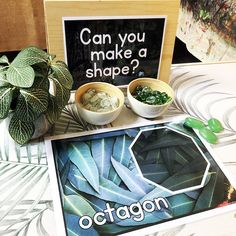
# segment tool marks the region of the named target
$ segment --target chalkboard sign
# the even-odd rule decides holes
[[[73,76],[74,80],[73,90],[82,84],[93,81],[104,81],[118,85],[125,85],[135,78],[145,76],[157,78],[168,83],[173,53],[180,1],[181,0],[169,0],[167,1],[159,0],[70,0],[44,0],[48,52],[56,55],[58,60],[66,61]]]
[[[74,89],[82,84],[93,81],[102,81],[111,83],[117,85],[123,85],[127,84],[133,79],[139,77],[147,77],[158,78],[164,38],[165,26],[166,18],[159,16],[154,16],[150,17],[137,17],[133,18],[129,17],[111,17],[87,18],[83,17],[71,18],[63,18],[65,50],[65,57],[70,70],[74,79]]]

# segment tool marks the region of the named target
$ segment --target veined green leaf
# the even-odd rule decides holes
[[[175,196],[168,197],[168,202],[170,203],[172,212],[175,217],[184,215],[192,212],[193,209],[196,201],[189,197],[184,194],[179,194],[177,195],[173,195]]]
[[[68,68],[67,64],[63,61],[59,60],[58,61],[57,59],[56,64],[58,64],[63,67]],[[52,54],[51,56],[53,56]],[[53,59],[54,59],[54,58],[53,57]]]
[[[93,157],[97,165],[99,172],[99,174],[105,178],[108,178],[109,172],[111,165],[111,159],[114,141],[114,139],[112,138],[105,138],[101,139],[96,139],[91,141],[91,149]]]
[[[91,217],[96,213],[94,209],[91,206],[83,197],[78,194],[76,195],[64,195],[64,207],[65,211],[71,214],[73,214],[79,216],[87,215]]]
[[[82,142],[74,142],[69,144],[68,149],[68,155],[70,159],[79,169],[83,175],[97,192],[99,192],[99,178],[98,169],[94,160],[91,155],[90,149],[88,145],[86,143]]]
[[[48,101],[48,107],[46,112],[45,113],[47,120],[52,124],[54,124],[59,118],[62,111],[62,109],[58,107],[56,100],[54,96],[50,95],[50,99]]]
[[[33,110],[37,113],[42,113],[46,111],[48,106],[48,96],[49,96],[48,92],[45,91],[41,89],[29,88],[31,89],[21,89],[20,92],[24,98],[26,102],[30,104],[31,105]]]
[[[222,190],[222,186],[224,186],[224,181],[225,177],[224,175],[219,168],[217,168],[216,173],[212,173],[211,176],[210,180],[206,186],[203,189],[199,197],[198,198],[195,206],[194,211],[196,211],[207,208],[215,207],[224,200],[224,191]]]
[[[34,81],[35,74],[33,69],[31,66],[21,67],[15,67],[11,64],[8,69],[6,73],[7,81],[11,84],[17,87],[27,88],[31,87]]]
[[[188,188],[192,186],[200,185],[204,174],[201,170],[200,172],[186,174],[180,175],[173,175],[164,181],[161,185],[173,191],[179,190],[181,189]]]
[[[125,184],[129,189],[131,191],[141,195],[145,195],[147,193],[152,190],[152,187],[148,186],[150,185],[140,177],[139,176],[135,176],[129,169],[120,163],[115,160],[116,159],[111,158],[111,161],[113,166],[118,174]]]
[[[23,144],[29,141],[33,134],[35,129],[34,124],[31,122],[24,122],[20,120],[14,115],[13,116],[10,122],[9,127],[9,132],[12,138],[18,143],[22,145]]]
[[[1,88],[0,89],[0,119],[7,117],[10,107],[12,99],[13,91],[14,90],[10,87],[3,87]]]
[[[40,112],[35,112],[35,111],[30,104],[30,102],[29,104],[21,94],[18,98],[17,102],[17,106],[14,114],[15,114],[16,117],[22,121],[27,122],[31,122],[37,119],[37,118],[40,114]]]
[[[56,64],[51,64],[51,68],[53,72],[52,76],[56,78],[62,85],[68,89],[71,89],[73,84],[73,79],[71,74],[68,69],[63,65],[60,63],[54,63]]]
[[[47,62],[49,58],[49,54],[39,48],[32,46],[21,50],[14,60],[13,59],[12,65],[14,65],[16,67],[24,67],[32,65],[39,63],[43,63],[41,62],[47,63]]]
[[[55,86],[55,91],[56,95],[55,96],[57,103],[59,107],[64,108],[65,104],[66,106],[68,102],[70,97],[70,89],[68,89],[61,84],[55,77],[51,76],[50,75],[50,80],[53,81],[53,82]]]
[[[46,91],[49,91],[50,83],[49,85],[49,80],[47,78],[43,78],[43,76],[41,76],[35,75],[35,77],[34,82],[32,87],[42,89]]]
[[[4,56],[0,57],[0,63],[7,64],[9,64],[9,60],[8,60],[7,56],[3,55]]]
[[[0,69],[0,87],[7,87],[8,86],[9,88],[10,83],[8,82],[6,76],[6,72],[5,71],[1,71]]]

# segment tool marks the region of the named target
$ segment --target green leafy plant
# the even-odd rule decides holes
[[[68,102],[70,95],[70,91],[72,87],[73,81],[72,77],[65,63],[61,61],[54,61],[55,57],[36,47],[31,46],[21,50],[14,60],[10,63],[5,55],[0,58],[0,119],[11,117],[10,123],[8,129],[11,136],[18,144],[23,144],[29,141],[32,137],[35,131],[35,121],[43,114],[51,125],[59,118],[62,110]]]

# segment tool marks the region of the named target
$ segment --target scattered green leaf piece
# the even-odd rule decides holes
[[[24,122],[20,120],[14,115],[13,116],[10,122],[9,127],[9,132],[12,138],[18,143],[22,145],[23,144],[29,141],[33,134],[35,129],[33,122]]]
[[[56,63],[51,65],[51,68],[54,74],[54,78],[55,76],[58,80],[59,81],[63,84],[65,88],[70,89],[72,88],[73,80],[72,76],[68,70],[68,69],[64,64],[60,63]]]
[[[25,68],[32,65],[39,63],[47,63],[49,56],[46,52],[39,48],[32,46],[28,47],[27,47],[21,50],[17,56],[15,58],[12,63],[13,66],[14,64],[14,67],[20,67]]]
[[[40,114],[40,110],[39,112],[34,111],[34,109],[32,105],[25,99],[23,95],[19,95],[17,102],[17,106],[14,113],[16,117],[22,121],[27,122],[32,122],[36,120]]]
[[[187,117],[185,120],[184,125],[185,125],[189,127],[199,129],[204,127],[205,126],[204,122],[198,119],[191,117]]]
[[[31,87],[34,81],[35,74],[33,69],[31,66],[21,67],[15,67],[12,65],[10,65],[8,70],[7,71],[6,76],[9,83],[17,87],[26,88],[27,88]]]
[[[63,110],[59,108],[56,102],[56,98],[54,96],[50,95],[50,99],[48,101],[48,107],[46,112],[45,113],[47,120],[52,124],[58,119],[61,113],[61,110]]]
[[[212,118],[208,120],[208,125],[211,131],[217,133],[221,132],[224,129],[221,123],[218,119],[214,118]]]
[[[10,105],[12,100],[13,90],[11,87],[3,87],[1,88],[0,89],[0,119],[1,119],[5,118],[8,114],[9,113]]]
[[[199,130],[199,134],[208,142],[212,144],[216,144],[218,140],[217,136],[209,129],[206,127],[204,127]]]

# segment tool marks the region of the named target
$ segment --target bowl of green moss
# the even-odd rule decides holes
[[[142,117],[149,118],[154,118],[163,115],[174,100],[174,92],[172,88],[166,83],[160,80],[155,79],[151,78],[140,78],[134,80],[130,82],[127,88],[127,96],[131,109],[138,115]]]

